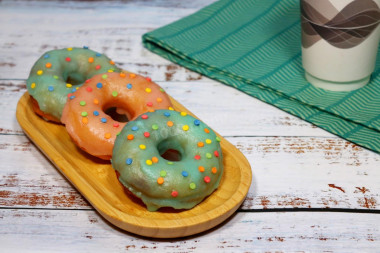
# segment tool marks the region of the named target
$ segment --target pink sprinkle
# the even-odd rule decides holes
[[[95,69],[98,70],[102,67],[100,65],[96,65]]]
[[[144,135],[147,139],[150,135],[150,133],[148,132],[144,132]]]
[[[211,180],[209,176],[205,176],[204,178],[204,182],[209,183]]]
[[[88,92],[92,92],[92,88],[91,87],[87,87],[86,89]]]
[[[145,114],[140,117],[143,119],[148,119],[148,115]]]
[[[195,154],[194,159],[199,160],[201,159],[201,156],[200,155],[196,155]]]
[[[69,93],[67,96],[69,99],[72,95],[72,93]]]
[[[115,123],[114,122],[113,127],[119,127],[119,123]]]
[[[148,106],[150,107],[154,105],[153,104],[152,102],[148,102],[147,105]]]
[[[171,197],[177,197],[178,196],[178,192],[176,191],[172,191],[171,195],[173,196]]]
[[[66,57],[65,59],[68,63],[69,61],[70,63],[71,59],[70,57]]]

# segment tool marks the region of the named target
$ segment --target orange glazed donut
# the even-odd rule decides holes
[[[126,121],[132,121],[145,112],[152,112],[157,109],[166,109],[171,107],[170,99],[163,89],[149,78],[145,78],[136,74],[123,72],[121,73],[107,73],[95,75],[74,93],[68,95],[68,100],[64,108],[61,120],[64,123],[69,134],[75,143],[83,150],[92,155],[108,161],[112,156],[112,151],[115,139],[118,134],[127,123]],[[116,108],[116,113],[108,115],[106,112],[111,108]],[[121,118],[119,114],[125,114],[124,120],[120,120]]]

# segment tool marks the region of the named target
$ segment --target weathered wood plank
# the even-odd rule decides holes
[[[238,147],[247,158],[253,169],[253,182],[247,197],[241,208],[258,210],[280,208],[340,208],[380,210],[380,187],[378,183],[380,162],[380,157],[376,154],[337,138],[291,137],[231,137],[226,139]],[[0,158],[2,162],[0,169],[0,206],[11,207],[57,208],[90,208],[88,204],[70,185],[64,178],[27,138],[21,135],[3,135],[0,139]]]
[[[272,106],[262,102],[230,87],[225,86],[214,81],[210,82],[168,82],[158,82],[169,94],[217,131],[224,136],[317,136],[332,137],[333,135],[310,124],[286,113]],[[0,121],[0,134],[21,134],[22,131],[15,119],[15,113],[17,102],[21,96],[26,90],[25,81],[15,80],[0,80],[0,105],[3,109]]]
[[[126,252],[258,252],[376,252],[380,246],[380,235],[378,214],[370,214],[302,212],[286,213],[279,212],[259,213],[238,213],[226,222],[210,231],[192,237],[173,240],[161,240],[138,237],[115,228],[100,217],[94,211],[52,210],[24,210],[0,209],[0,243],[4,252]]]
[[[150,1],[146,3],[126,2],[70,2],[66,4],[48,1],[38,2],[0,2],[0,24],[7,24],[0,28],[0,37],[2,42],[0,46],[0,78],[26,79],[31,66],[43,53],[49,50],[74,46],[81,47],[85,45],[96,51],[104,53],[114,60],[120,67],[144,75],[151,73],[153,79],[158,81],[167,80],[175,80],[184,81],[189,80],[208,79],[169,62],[143,48],[141,42],[141,36],[145,33],[159,27],[177,20],[194,12],[198,9],[212,2],[211,0],[204,1],[199,0],[191,4],[185,4],[186,1]],[[195,9],[196,4],[200,5]]]

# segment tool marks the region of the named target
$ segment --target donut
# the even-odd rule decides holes
[[[112,155],[112,150],[116,136],[127,123],[129,120],[133,120],[141,114],[158,109],[166,109],[172,106],[170,99],[163,89],[149,78],[127,72],[96,74],[74,93],[70,95],[62,114],[62,121],[65,125],[68,133],[77,145],[86,152],[102,159],[109,160]],[[108,109],[113,109],[110,113]]]
[[[68,48],[49,51],[45,53],[36,61],[31,70],[27,82],[27,89],[32,98],[32,105],[34,110],[37,114],[50,121],[61,122],[62,111],[67,100],[67,95],[73,92],[79,87],[88,79],[94,75],[106,72],[120,72],[119,68],[115,67],[114,62],[104,55],[96,52],[86,48]]]
[[[162,207],[171,207],[175,209],[188,209],[192,208],[213,192],[219,185],[223,172],[223,160],[219,137],[206,124],[186,113],[170,110],[157,110],[153,112],[147,112],[127,124],[116,139],[113,151],[112,165],[122,185],[133,194],[142,200],[149,211],[155,211]]]

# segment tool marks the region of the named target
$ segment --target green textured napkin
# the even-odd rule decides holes
[[[305,80],[302,66],[301,51],[300,13],[299,0],[240,0],[222,0],[212,4],[193,14],[178,21],[143,35],[143,43],[146,48],[178,64],[240,90],[246,93],[316,125],[330,132],[376,152],[380,152],[380,57],[377,57],[376,70],[370,83],[363,88],[350,92],[332,92],[317,88],[311,85]]]

